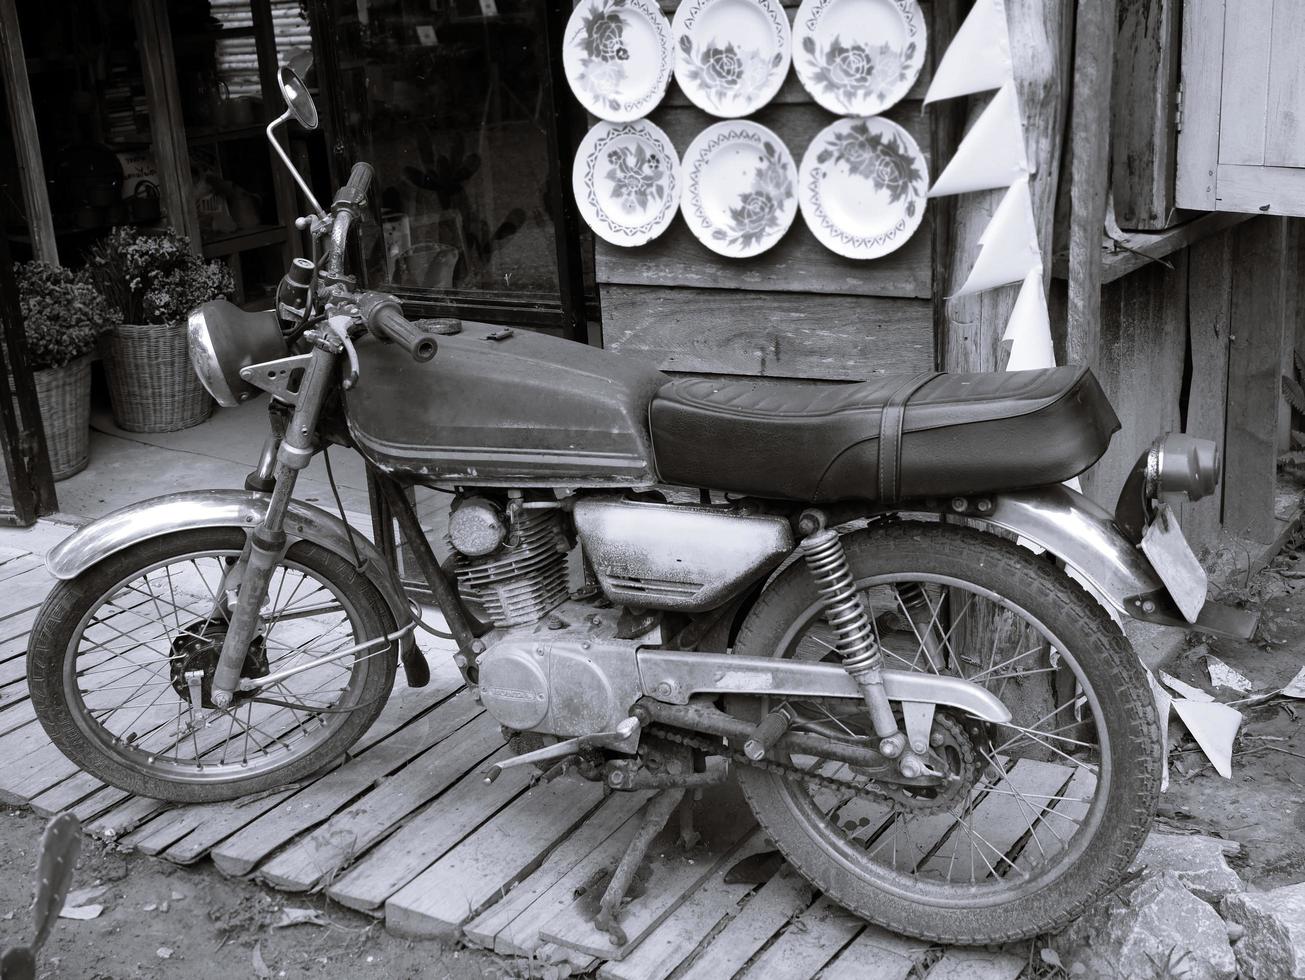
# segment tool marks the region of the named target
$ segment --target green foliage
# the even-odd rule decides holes
[[[121,321],[119,314],[99,293],[84,270],[76,273],[41,262],[30,262],[16,267],[20,310],[23,320],[30,368],[34,370],[61,367],[93,350],[98,335]]]
[[[163,324],[183,321],[193,308],[214,299],[225,297],[235,288],[230,272],[221,261],[207,262],[192,253],[187,238],[174,232],[144,233],[125,225],[116,229],[90,249],[87,256],[87,268],[98,289],[121,314],[122,322],[134,324]]]

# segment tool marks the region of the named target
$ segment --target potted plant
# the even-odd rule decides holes
[[[37,261],[16,267],[20,309],[24,325],[29,364],[34,373],[35,386],[54,479],[59,481],[80,472],[88,463],[89,453],[91,355],[98,337],[117,323],[118,312],[99,294],[84,271],[77,273]]]
[[[104,336],[104,362],[115,422],[125,430],[155,432],[180,430],[203,422],[212,412],[213,402],[192,369],[187,353],[186,318],[191,310],[202,303],[227,296],[234,287],[230,272],[221,261],[208,262],[191,252],[188,239],[173,232],[143,232],[130,226],[117,228],[89,250],[86,269],[100,291],[120,314],[121,321]]]

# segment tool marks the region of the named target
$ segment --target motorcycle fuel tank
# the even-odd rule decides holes
[[[358,450],[385,472],[410,476],[419,481],[488,486],[634,486],[657,481],[648,428],[648,404],[667,378],[649,364],[574,342],[526,330],[463,322],[461,333],[438,337],[439,350],[432,360],[418,364],[399,346],[368,339],[359,343],[360,384],[345,393],[346,420]]]

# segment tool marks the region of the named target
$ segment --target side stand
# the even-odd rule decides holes
[[[685,788],[666,789],[656,795],[649,803],[639,827],[617,866],[600,902],[599,909],[594,921],[597,928],[607,934],[615,946],[625,946],[628,941],[626,934],[617,922],[617,914],[638,868],[652,841],[665,826],[685,795]]]

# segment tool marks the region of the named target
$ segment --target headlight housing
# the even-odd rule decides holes
[[[234,407],[260,391],[242,379],[239,373],[242,368],[286,356],[286,347],[275,311],[247,312],[224,300],[216,300],[196,308],[188,317],[188,345],[191,362],[202,384],[222,407]]]

